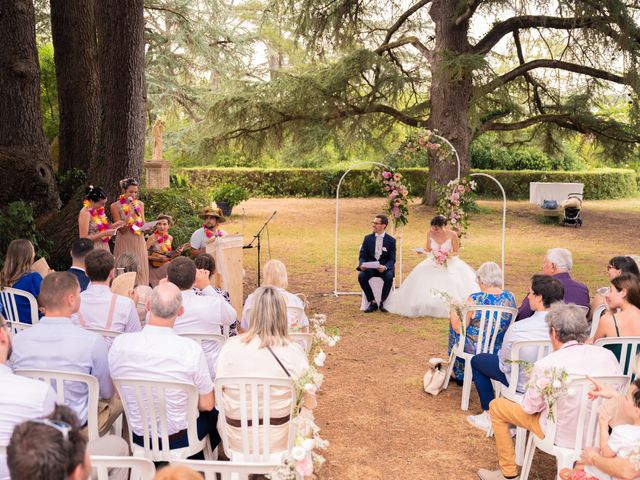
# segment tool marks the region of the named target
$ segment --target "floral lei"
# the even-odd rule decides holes
[[[203,224],[204,231],[207,238],[209,239],[215,236],[216,237],[221,237],[224,235],[221,230],[217,229],[215,232],[210,229],[206,224]]]
[[[90,203],[87,199],[83,202],[83,206],[87,208],[92,220],[96,225],[99,232],[103,232],[109,228],[109,222],[107,216],[106,216],[104,207],[97,208],[90,207]],[[105,237],[101,237],[101,242],[108,243],[111,238],[107,236],[103,236]]]
[[[159,246],[161,253],[166,254],[172,251],[172,244],[170,240],[170,237],[168,233],[162,234],[156,230],[154,231],[154,235]]]
[[[119,201],[122,210],[127,219],[127,225],[132,233],[137,235],[141,235],[141,228],[144,224],[141,213],[142,209],[139,200],[132,198],[128,198],[120,194]],[[131,207],[133,207],[133,212],[131,208]]]

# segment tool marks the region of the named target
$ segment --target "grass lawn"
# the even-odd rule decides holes
[[[225,228],[230,233],[243,233],[246,243],[274,210],[278,212],[263,240],[263,263],[269,258],[282,259],[288,267],[290,291],[308,295],[310,312],[327,313],[329,324],[339,326],[342,340],[336,347],[327,351],[324,386],[319,395],[316,415],[323,437],[331,442],[320,479],[473,479],[478,468],[498,468],[494,440],[466,423],[465,415],[479,413],[479,403],[474,391],[469,412],[460,411],[460,389],[454,385],[437,397],[428,396],[420,388],[427,360],[434,356],[446,357],[448,320],[426,318],[411,319],[380,313],[365,315],[359,311],[360,297],[328,295],[333,290],[335,201],[327,199],[253,199],[238,206]],[[640,253],[637,238],[640,221],[640,199],[585,202],[583,210],[584,227],[578,228],[541,224],[537,221],[538,208],[525,202],[508,202],[505,272],[506,286],[520,302],[528,288],[530,275],[540,271],[544,252],[551,247],[567,247],[573,252],[574,276],[593,290],[606,284],[605,269],[609,258],[618,254]],[[382,206],[382,199],[341,199],[339,274],[339,291],[358,291],[355,268],[362,237],[369,232],[372,218]],[[501,201],[479,201],[480,211],[472,216],[467,234],[459,255],[474,268],[489,260],[500,262]],[[409,225],[403,231],[403,271],[405,276],[422,258],[414,253],[416,247],[424,247],[429,220],[435,211],[416,203],[410,207]],[[552,458],[537,451],[530,479],[552,479],[556,465]],[[256,279],[256,249],[245,252],[245,295],[254,290]]]

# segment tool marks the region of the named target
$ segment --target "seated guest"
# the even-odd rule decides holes
[[[39,294],[42,280],[40,273],[31,270],[35,257],[34,247],[30,241],[25,239],[12,240],[8,247],[6,256],[4,266],[0,272],[0,288],[4,288],[9,287],[25,291],[37,298]],[[32,324],[31,317],[31,311],[29,301],[22,297],[16,297],[16,304],[19,320],[24,323]],[[8,312],[3,312],[6,317]]]
[[[68,271],[77,277],[82,292],[86,289],[90,281],[88,276],[86,275],[85,260],[86,255],[94,249],[94,242],[86,238],[78,238],[73,242],[70,253],[72,260],[72,265]]]
[[[15,480],[21,479],[38,480],[87,480],[91,478],[91,470],[90,455],[108,455],[125,456],[129,454],[128,445],[122,438],[110,435],[88,442],[73,411],[66,406],[58,405],[48,418],[28,420],[16,426],[12,433],[10,442],[7,448],[7,461],[11,476]],[[125,480],[129,478],[127,469],[109,469],[109,480]]]
[[[231,306],[231,301],[229,292],[221,288],[218,288],[214,286],[213,280],[216,274],[216,267],[215,258],[210,254],[204,253],[197,256],[194,260],[197,270],[205,270],[209,272],[209,276],[210,284],[216,293],[220,294]],[[239,324],[238,320],[229,326],[229,332],[228,336],[231,337],[237,335],[237,331]],[[199,290],[195,293],[202,294]]]
[[[546,319],[549,326],[549,336],[554,351],[534,364],[531,376],[535,378],[544,376],[546,371],[554,368],[565,370],[570,377],[622,375],[621,366],[611,352],[603,348],[583,343],[588,335],[588,323],[583,311],[574,305],[557,303],[549,308]],[[500,480],[518,477],[514,446],[509,429],[511,425],[520,426],[543,439],[547,421],[548,411],[545,399],[538,389],[528,388],[525,392],[522,405],[500,397],[492,401],[489,409],[498,453],[500,470],[494,471],[482,469],[477,473],[482,480]],[[556,403],[556,412],[557,428],[555,442],[560,447],[573,448],[577,427],[578,403],[582,400],[578,394],[573,396],[561,396]]]
[[[467,417],[469,422],[478,428],[488,431],[491,423],[488,413],[490,401],[494,399],[494,392],[491,380],[500,381],[504,386],[509,386],[509,375],[511,371],[510,356],[514,342],[529,340],[549,340],[549,329],[546,319],[547,311],[551,305],[562,300],[564,295],[564,290],[562,284],[558,279],[545,275],[534,275],[528,297],[530,306],[534,312],[532,316],[519,322],[512,324],[507,330],[500,349],[497,354],[483,353],[474,356],[471,361],[473,380],[479,396],[483,414]],[[520,350],[519,360],[534,362],[537,358],[537,348],[524,349]],[[524,392],[528,379],[523,367],[519,372],[517,391]]]
[[[147,312],[146,305],[150,297],[152,289],[149,285],[139,285],[139,276],[136,274],[136,280],[134,284],[134,291],[128,296],[134,301],[141,325],[144,325]],[[137,256],[129,252],[121,253],[115,260],[116,276],[125,273],[134,272],[138,273],[139,269],[138,260]]]
[[[107,345],[102,336],[73,324],[70,317],[78,311],[81,299],[80,288],[75,276],[67,272],[52,272],[43,279],[38,300],[47,313],[38,324],[17,334],[13,339],[13,352],[11,358],[14,370],[33,369],[56,370],[88,374],[96,377],[99,383],[99,393],[101,398],[107,400],[112,398],[114,391],[109,372],[107,357]],[[77,415],[82,426],[88,422],[88,393],[86,385],[76,382],[66,382],[65,387],[65,402]],[[107,429],[122,411],[115,398],[113,403],[101,403],[100,408],[99,428],[101,432]]]
[[[112,293],[109,286],[111,280],[115,273],[115,263],[113,255],[105,250],[97,249],[88,254],[85,261],[87,274],[91,280],[87,289],[81,293],[81,303],[77,314],[72,317],[73,321],[78,323],[85,328],[95,328],[119,332],[132,332],[139,331],[141,327],[135,304],[130,298]],[[107,343],[111,343],[110,337]]]
[[[8,445],[10,436],[14,426],[26,420],[44,417],[52,412],[55,407],[56,395],[51,386],[44,382],[13,374],[11,368],[6,364],[11,350],[11,340],[9,330],[5,321],[0,315],[0,386],[0,444],[0,448]],[[0,480],[9,480],[9,473],[7,468],[4,454],[0,452]]]
[[[198,473],[190,468],[181,466],[167,466],[158,470],[154,480],[202,480],[202,475]]]
[[[309,367],[304,350],[300,346],[289,339],[286,306],[283,297],[277,288],[267,286],[258,288],[254,293],[254,302],[250,313],[249,330],[245,333],[228,340],[222,348],[217,362],[216,375],[220,377],[229,377],[238,376],[291,378],[295,382]],[[290,397],[287,392],[278,393],[273,388],[271,398],[271,414],[272,423],[270,433],[272,451],[286,450],[289,427]],[[216,402],[224,408],[227,419],[226,430],[231,451],[242,452],[242,436],[240,426],[240,401],[239,392],[228,388]],[[315,397],[311,396],[305,400],[305,405],[313,408]],[[273,423],[274,419],[280,422]]]
[[[636,336],[640,336],[640,281],[637,276],[629,273],[624,273],[611,280],[611,286],[605,296],[605,301],[609,308],[609,312],[605,313],[601,318],[594,336],[593,341],[607,337]],[[621,345],[606,345],[619,359],[621,353]]]
[[[572,255],[569,250],[562,248],[553,248],[548,250],[545,256],[542,267],[542,273],[546,275],[550,275],[556,278],[562,282],[564,289],[564,302],[568,304],[572,303],[580,306],[589,307],[590,303],[589,291],[587,286],[571,278],[570,274],[573,264]],[[519,309],[516,321],[529,317],[534,313],[528,304],[528,295],[523,301]]]
[[[149,318],[144,328],[139,332],[122,334],[115,339],[109,353],[109,363],[113,379],[141,379],[188,383],[195,385],[199,395],[198,406],[200,413],[197,423],[199,439],[203,439],[206,435],[210,435],[211,447],[215,448],[219,441],[216,428],[217,412],[214,408],[213,383],[210,376],[204,352],[198,343],[190,339],[178,336],[173,329],[176,318],[184,312],[182,304],[183,297],[179,289],[171,283],[165,282],[154,288],[148,305]],[[171,449],[182,448],[188,446],[187,427],[187,410],[186,393],[182,391],[168,391],[166,395],[167,416],[169,421],[167,426]],[[132,392],[122,391],[122,399],[128,406],[128,423],[133,432],[133,441],[140,446],[144,446],[143,431],[143,420],[140,415],[136,395]]]
[[[607,274],[609,281],[617,277],[623,273],[630,273],[635,275],[640,278],[640,272],[634,259],[629,256],[617,256],[610,259],[607,266]],[[591,303],[590,314],[599,307],[605,304],[605,294],[609,291],[609,287],[603,287],[598,290]]]
[[[267,262],[264,267],[263,280],[263,285],[276,287],[278,291],[282,294],[287,307],[299,307],[302,311],[289,309],[287,310],[288,315],[289,329],[293,332],[301,331],[304,332],[309,332],[309,321],[304,311],[305,304],[298,296],[287,291],[288,283],[288,277],[286,268],[283,262],[273,259]],[[254,292],[247,297],[244,304],[242,318],[241,328],[245,331],[249,328],[249,320],[250,316],[247,312],[252,308]]]
[[[186,257],[178,257],[170,263],[167,270],[168,274],[168,281],[177,286],[181,291],[184,312],[175,321],[174,332],[178,334],[196,333],[205,334],[221,334],[223,326],[228,326],[236,322],[236,312],[226,300],[214,291],[209,282],[209,272],[205,270],[197,270],[194,261]],[[208,363],[211,378],[215,379],[215,365],[219,350],[218,344],[214,341],[205,341],[201,343]],[[196,295],[194,287],[200,290],[201,295]]]
[[[514,296],[510,291],[502,289],[502,272],[499,266],[494,262],[485,262],[479,268],[476,274],[476,278],[481,291],[473,294],[466,300],[469,305],[482,305],[510,307],[515,308],[516,304]],[[478,337],[481,317],[481,312],[477,311],[472,317],[470,313],[465,320],[466,326],[466,335],[465,352],[473,354],[476,350],[476,345]],[[450,319],[449,346],[449,354],[459,340],[461,319],[453,308]],[[503,312],[494,348],[494,353],[498,351],[502,344],[504,334],[512,320],[511,315]],[[453,371],[453,375],[457,383],[462,385],[464,374],[464,360],[456,359]]]

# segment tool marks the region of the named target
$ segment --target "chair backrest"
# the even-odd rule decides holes
[[[267,475],[273,472],[280,464],[244,462],[220,461],[183,460],[175,460],[170,462],[172,466],[183,466],[204,474],[205,480],[215,480],[219,474],[220,480],[249,480],[252,475]]]
[[[509,324],[513,322],[518,313],[517,309],[511,307],[479,305],[472,305],[464,308],[462,314],[461,323],[464,324],[467,314],[471,312],[472,318],[478,311],[480,315],[475,354],[482,353],[493,353],[503,315],[510,315]],[[459,345],[463,348],[466,336],[466,329],[461,329]]]
[[[187,398],[185,403],[187,422],[188,448],[193,451],[192,455],[202,450],[202,444],[197,435],[198,401],[198,392],[193,384],[155,380],[148,380],[128,378],[114,378],[113,382],[122,401],[123,407],[129,426],[129,436],[130,444],[134,449],[133,434],[133,424],[141,425],[142,429],[144,456],[154,461],[171,461],[171,455],[168,428],[167,405],[166,394],[181,391],[186,393]],[[135,405],[134,412],[131,405]]]
[[[5,321],[9,327],[10,330],[14,335],[20,333],[20,332],[29,328],[32,327],[32,324],[24,323],[25,322],[15,321],[5,320]]]
[[[189,338],[194,340],[198,342],[202,346],[202,341],[209,342],[216,342],[218,345],[218,350],[223,346],[227,339],[223,334],[212,334],[194,333],[180,333],[179,336]]]
[[[296,392],[291,380],[287,378],[261,377],[217,377],[215,381],[216,406],[219,411],[220,420],[218,425],[225,452],[231,452],[228,432],[230,427],[229,421],[240,421],[242,444],[242,461],[249,462],[260,462],[269,463],[272,451],[271,442],[271,428],[264,428],[271,426],[272,394],[277,394],[277,402],[282,402],[283,398],[289,400],[288,420],[283,421],[278,428],[286,426],[289,430],[286,452],[292,448],[294,439],[293,426],[291,421],[296,400]],[[225,397],[232,392],[237,395],[240,418],[236,419],[228,416]]]
[[[152,461],[146,458],[140,457],[104,456],[91,455],[90,457],[94,473],[97,473],[97,480],[109,480],[108,470],[114,468],[130,470],[130,475],[124,477],[133,480],[153,480],[156,473],[155,465]]]
[[[589,308],[588,306],[578,305],[574,305],[577,307],[582,311],[584,312],[585,316],[586,317],[587,317],[589,312]]]
[[[521,369],[524,366],[517,362],[521,360],[521,353],[523,349],[527,349],[528,352],[535,353],[535,359],[531,359],[534,362],[547,355],[552,351],[551,340],[527,340],[525,341],[517,341],[513,343],[510,353],[511,367],[509,378],[509,385],[507,389],[507,395],[511,396],[516,394]]]
[[[588,394],[594,385],[587,379],[583,377],[574,379],[569,382],[568,387],[573,390],[573,394],[579,396],[580,403],[577,408],[578,414],[576,433],[573,446],[567,448],[572,448],[577,459],[584,447],[599,446],[598,411],[605,399],[599,398],[592,400],[588,398]],[[548,418],[544,439],[540,441],[546,451],[551,451],[555,444],[557,428],[557,403],[552,406],[553,415]],[[598,382],[620,392],[624,392],[629,384],[629,378],[625,376],[602,376],[593,378]]]
[[[602,316],[606,309],[606,305],[604,304],[595,309],[593,313],[590,332],[590,338],[592,338],[595,334],[597,330],[600,320],[601,316]]]
[[[86,327],[83,329],[90,331],[98,333],[106,339],[110,339],[112,340],[114,339],[122,333],[117,331],[109,330],[98,328],[86,328]]]
[[[303,308],[307,308],[309,304],[307,298],[306,294],[302,293],[295,293],[294,295],[298,297],[302,301],[303,307]]]
[[[79,382],[87,385],[88,392],[88,415],[87,419],[88,435],[90,441],[99,438],[98,412],[99,392],[99,381],[93,376],[88,374],[53,370],[29,369],[15,370],[16,374],[34,379],[41,380],[50,384],[57,394],[57,404],[65,404],[65,393],[64,382]]]
[[[289,336],[292,342],[300,343],[304,348],[306,353],[308,354],[311,348],[313,341],[313,334],[301,332],[295,333],[289,333]]]
[[[593,343],[598,346],[613,345],[620,345],[620,356],[618,360],[622,368],[623,374],[631,378],[635,376],[636,356],[640,350],[640,336],[629,336],[625,337],[605,337],[597,340]]]
[[[37,324],[39,319],[38,310],[38,304],[36,298],[30,293],[23,290],[7,287],[0,289],[0,301],[2,305],[5,318],[9,321],[16,322],[20,322],[18,310],[16,301],[16,297],[22,297],[27,300],[30,306],[30,314],[31,324],[33,325]],[[24,321],[26,319],[22,319],[23,323],[29,323]]]
[[[299,319],[304,316],[304,308],[299,306],[287,305],[287,317],[289,326],[298,323]],[[249,317],[251,309],[250,305],[245,311],[245,316]],[[247,317],[247,324],[249,323]]]

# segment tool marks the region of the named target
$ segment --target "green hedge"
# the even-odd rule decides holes
[[[336,187],[345,170],[331,169],[264,169],[242,168],[189,168],[177,170],[178,174],[187,178],[191,186],[204,190],[211,189],[222,183],[232,183],[241,185],[248,189],[252,197],[259,196],[328,197],[335,196]],[[584,183],[585,199],[600,199],[623,198],[634,196],[640,188],[634,170],[612,169],[604,169],[595,171],[582,172],[471,170],[494,176],[501,182],[509,199],[529,199],[529,182],[575,182]],[[355,169],[346,176],[341,188],[341,197],[364,197],[380,195],[380,184],[371,178],[371,169]],[[407,168],[397,170],[404,175],[411,187],[411,194],[420,196],[424,191],[428,174],[428,170],[421,168]],[[492,197],[499,197],[499,187],[488,178],[477,177],[479,188],[478,192],[481,196]]]

